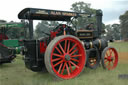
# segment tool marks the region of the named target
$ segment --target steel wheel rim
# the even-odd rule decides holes
[[[70,79],[75,77],[80,74],[84,67],[85,63],[86,56],[85,55],[85,51],[82,44],[80,43],[81,42],[71,37],[66,37],[62,39],[57,42],[54,46],[51,53],[51,65],[53,70],[55,74],[61,78],[66,79]],[[59,54],[57,55],[56,56],[56,51]],[[64,45],[61,44],[64,43]],[[73,46],[70,45],[73,44]],[[77,57],[77,59],[74,58]],[[58,69],[57,67],[58,65]],[[66,58],[67,57],[69,58]]]
[[[118,55],[117,51],[113,48],[108,48],[105,53],[104,58],[104,64],[106,68],[106,69],[111,70],[115,68],[116,68],[116,67],[118,63]]]

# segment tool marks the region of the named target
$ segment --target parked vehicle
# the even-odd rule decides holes
[[[102,26],[102,12],[101,10],[97,10],[95,15],[97,20],[96,27],[97,30],[78,30],[76,27],[75,29],[67,24],[62,24],[58,25],[55,29],[51,30],[49,36],[47,37],[43,37],[40,39],[33,39],[33,20],[41,20],[60,21],[72,21],[72,19],[76,19],[79,17],[91,17],[91,14],[85,13],[79,13],[66,11],[50,10],[45,9],[29,8],[25,8],[19,13],[18,18],[21,19],[25,19],[29,20],[29,24],[30,38],[29,40],[24,40],[24,54],[25,56],[24,61],[27,68],[35,72],[38,72],[47,69],[47,71],[55,77],[61,79],[69,79],[73,78],[77,76],[81,73],[85,66],[94,69],[98,67],[101,60],[104,69],[110,70],[114,69],[117,65],[118,61],[118,54],[115,48],[113,47],[108,46],[108,42],[104,39],[100,38]]]

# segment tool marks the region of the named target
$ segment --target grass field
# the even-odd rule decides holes
[[[128,42],[116,42],[112,43],[109,43],[109,46],[112,46],[116,48],[118,52],[128,52]]]
[[[128,42],[126,43],[111,43],[108,45],[114,46],[117,50],[119,53],[119,63],[116,69],[112,70],[113,71],[108,71],[103,69],[102,66],[97,68],[97,69],[94,70],[87,68],[86,67],[79,77],[69,80],[58,81],[54,80],[54,79],[50,74],[46,72],[42,73],[39,73],[33,72],[25,68],[24,63],[21,56],[18,56],[15,60],[15,61],[9,64],[5,64],[1,66],[0,67],[0,85],[128,85],[128,78],[124,79],[119,78],[119,75],[123,74],[127,74],[128,76],[128,59],[127,61],[128,54],[127,56],[128,50]],[[124,58],[124,53],[126,53],[125,57]]]

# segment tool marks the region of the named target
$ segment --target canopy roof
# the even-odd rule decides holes
[[[90,14],[86,13],[80,13],[65,11],[53,10],[45,9],[31,8],[27,8],[23,9],[18,15],[19,20],[20,19],[24,19],[39,20],[49,20],[53,21],[51,20],[58,21],[70,21],[71,17],[87,17],[92,16]]]

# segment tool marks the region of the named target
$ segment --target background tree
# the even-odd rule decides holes
[[[41,32],[44,31],[46,34],[48,31],[48,22],[46,21],[42,21],[38,23],[36,27],[35,33],[35,37],[38,38],[45,36],[44,37],[47,35]]]
[[[123,15],[120,15],[119,20],[120,18],[120,23],[121,25],[120,24],[121,28],[121,34],[123,39],[124,39],[128,38],[128,11],[126,11]]]
[[[106,36],[107,40],[112,40],[112,39],[116,40],[120,40],[121,36],[120,29],[120,24],[115,24],[109,25],[111,24],[105,26],[106,31],[107,29]]]
[[[49,30],[51,30],[56,27],[59,23],[54,21],[55,22],[48,21],[50,22],[46,21],[40,21],[42,22],[37,24],[39,25],[36,26],[35,35],[35,37],[38,38],[46,36],[48,36],[42,32],[49,33]],[[72,4],[71,10],[75,12],[82,13],[96,14],[96,9],[90,8],[91,4],[82,2],[76,2]],[[72,24],[77,26],[75,26],[77,29],[84,28],[89,24],[92,23],[94,23],[94,27],[96,28],[96,17],[94,16],[90,17],[92,18],[84,17],[80,17],[75,21],[71,22],[74,23]],[[103,29],[106,27],[104,26],[106,25],[102,24]]]
[[[39,38],[49,36],[46,34],[50,34],[50,30],[54,29],[59,23],[55,21],[41,21],[41,22],[37,24],[35,32],[35,38]]]
[[[0,20],[0,23],[6,23],[8,21],[4,20]]]
[[[90,8],[91,4],[90,3],[80,2],[76,2],[72,4],[72,6],[71,10],[73,10],[75,12],[82,13],[86,13],[94,15],[96,14],[96,9]],[[94,16],[90,17],[92,18],[84,17],[80,17],[78,18],[76,23],[74,24],[77,24],[77,28],[80,29],[81,28],[85,28],[88,24],[93,23],[94,23],[95,29],[96,27],[96,17]],[[104,28],[104,23],[103,26]]]
[[[121,33],[120,24],[113,24],[111,25],[112,27],[112,31],[113,33],[112,34],[114,39],[116,40],[120,40],[121,38]]]
[[[5,24],[1,27],[0,32],[7,35],[9,37],[9,39],[20,39],[20,37],[24,37],[24,27],[21,28],[21,27],[18,26],[18,27],[15,26],[15,24],[18,24],[18,22],[13,22],[12,20],[11,22],[8,22],[4,20],[0,20],[0,22],[1,24]],[[21,23],[19,23],[20,25]],[[21,35],[21,34],[23,34]],[[10,25],[10,26],[9,26]],[[14,26],[13,26],[14,25]],[[23,36],[22,35],[23,35]]]

